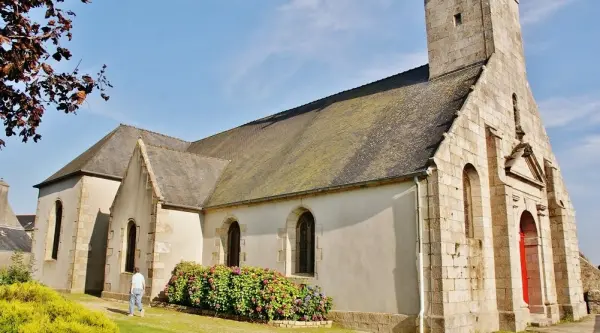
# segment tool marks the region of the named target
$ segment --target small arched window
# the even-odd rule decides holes
[[[62,202],[58,199],[55,203],[55,218],[54,233],[51,258],[55,260],[57,259],[60,240],[61,227],[62,221],[63,209]]]
[[[515,92],[512,96],[513,110],[513,114],[515,125],[515,131],[517,139],[522,140],[522,139],[525,134],[522,128],[521,123],[520,111],[518,103],[518,98]]]
[[[513,112],[514,120],[517,127],[520,123],[520,117],[518,105],[518,98],[516,94],[514,92],[512,96],[513,110]]]
[[[126,254],[125,271],[128,272],[133,273],[135,265],[136,240],[137,229],[136,225],[134,221],[129,221],[127,229],[127,239]]]
[[[465,233],[468,238],[474,238],[473,219],[473,203],[472,188],[471,181],[469,176],[468,169],[470,165],[468,165],[463,171],[463,193],[464,215],[465,229]]]
[[[296,229],[297,249],[297,268],[296,273],[310,274],[314,274],[315,252],[315,224],[313,215],[309,212],[304,212],[299,218]]]
[[[227,266],[232,267],[239,267],[240,261],[240,243],[241,239],[240,234],[240,228],[238,223],[239,222],[235,221],[230,224],[228,232],[227,242]]]

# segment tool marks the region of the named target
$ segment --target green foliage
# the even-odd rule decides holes
[[[215,311],[229,313],[231,310],[230,291],[231,271],[230,267],[219,265],[211,267],[208,271],[204,272],[201,278],[202,282],[203,292],[206,296],[202,302],[205,307]]]
[[[182,305],[201,304],[199,303],[194,303],[190,300],[191,294],[188,290],[193,282],[187,281],[191,278],[195,279],[197,277],[202,275],[206,270],[203,266],[190,262],[183,261],[177,265],[172,272],[171,278],[165,289],[165,294],[168,298],[169,303]]]
[[[31,281],[31,276],[32,268],[31,262],[28,264],[24,263],[24,258],[22,252],[15,252],[11,257],[11,265],[6,269],[0,270],[0,285],[6,285],[16,283],[21,283]]]
[[[12,333],[56,332],[79,333],[113,333],[118,332],[117,326],[105,316],[99,312],[91,311],[76,303],[67,300],[53,290],[33,282],[17,283],[5,286],[0,286],[0,331]]]
[[[318,287],[309,286],[296,284],[277,271],[253,267],[229,267],[218,265],[208,268],[188,262],[182,262],[174,268],[173,274],[165,290],[170,303],[183,305],[243,316],[247,318],[269,320],[293,319],[311,321],[326,320],[326,316],[332,307],[332,299],[324,295]]]

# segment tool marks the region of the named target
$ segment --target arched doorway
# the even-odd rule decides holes
[[[538,234],[534,218],[530,212],[526,211],[521,215],[520,222],[520,232],[519,243],[523,292],[523,299],[529,306],[531,312],[543,312],[540,271],[539,245]]]

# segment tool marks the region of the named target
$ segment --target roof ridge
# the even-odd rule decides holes
[[[187,151],[181,151],[166,147],[165,147],[149,144],[145,142],[144,141],[144,145],[147,147],[151,147],[170,151],[178,153],[191,155],[199,157],[221,161],[231,162],[231,160],[223,159],[210,156],[203,155]]]
[[[150,133],[156,134],[161,136],[166,137],[184,142],[188,143],[192,143],[189,141],[169,135],[154,131],[142,128],[127,124],[123,123],[121,123],[120,122],[119,127],[127,127],[138,130]]]
[[[14,230],[23,230],[24,232],[24,228],[23,226],[19,224],[19,226],[15,226],[4,224],[0,224],[0,228],[4,228]]]
[[[483,60],[460,68],[454,70],[443,74],[443,75],[438,76],[433,78],[434,79],[429,79],[430,83],[438,80],[455,74],[472,68],[485,66],[487,62],[487,60]]]
[[[380,82],[388,79],[406,74],[410,72],[415,71],[424,67],[429,66],[429,63],[423,65],[417,66],[399,73],[394,74],[377,80],[366,83],[362,85],[351,88],[334,93],[300,105],[272,114],[259,118],[253,120],[242,124],[197,140],[191,142],[192,144],[197,142],[202,141],[215,136],[220,135],[255,122],[261,121],[279,115],[314,104],[328,100],[340,95],[356,90],[362,89],[368,86],[376,84]]]
[[[159,184],[156,178],[156,174],[154,173],[154,169],[150,160],[147,154],[146,145],[141,138],[138,138],[135,149],[139,149],[143,160],[142,164],[145,165],[148,176],[153,187],[155,193],[159,200],[162,201],[165,199]]]
[[[81,154],[73,159],[73,160],[63,167],[63,168],[67,166],[78,158],[82,155],[90,151],[95,146],[100,143],[96,151],[100,151],[110,140],[114,134],[118,131],[119,127],[116,127],[110,132],[101,138],[99,141],[92,145]],[[80,170],[83,171],[87,168],[87,164],[97,155],[95,154],[89,154],[84,160],[81,164]],[[62,168],[61,169],[56,172],[61,172]],[[54,174],[50,176],[51,178]]]

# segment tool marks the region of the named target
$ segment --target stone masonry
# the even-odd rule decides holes
[[[425,278],[429,283],[427,290],[428,312],[427,324],[432,332],[488,332],[498,330],[520,331],[533,321],[557,322],[562,317],[571,316],[577,319],[585,314],[579,269],[578,249],[573,209],[563,184],[558,167],[527,81],[518,13],[518,2],[514,0],[438,1],[426,1],[426,9],[431,75],[432,79],[459,68],[487,60],[482,74],[432,161],[432,174],[428,180],[428,210],[425,223],[429,258]],[[474,237],[466,236],[463,203],[463,172],[468,164],[474,169],[471,175]],[[524,216],[531,216],[533,221],[525,241],[529,290],[523,290],[519,238]],[[475,255],[483,261],[474,265]],[[524,294],[528,294],[529,304],[524,301]]]

